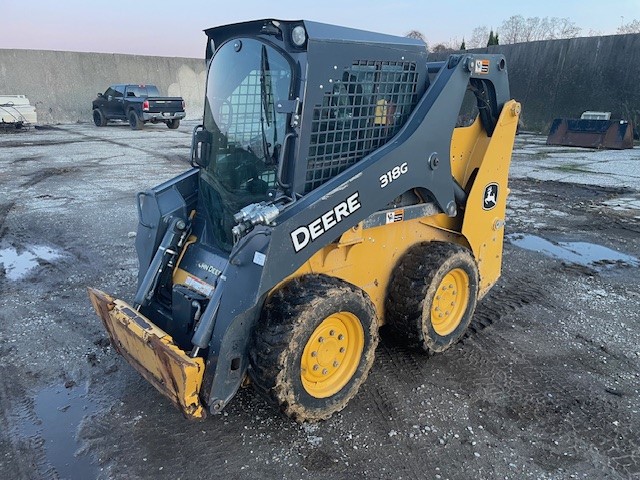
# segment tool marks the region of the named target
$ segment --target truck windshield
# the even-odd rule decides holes
[[[273,47],[254,39],[235,39],[221,46],[210,62],[205,103],[204,128],[209,134],[210,140],[203,150],[203,159],[206,166],[200,172],[200,195],[211,225],[215,244],[227,252],[233,247],[232,229],[234,225],[233,215],[247,205],[267,200],[269,191],[276,188],[276,171],[282,141],[286,132],[286,114],[275,112],[278,100],[288,100],[292,81],[292,69],[286,58]]]

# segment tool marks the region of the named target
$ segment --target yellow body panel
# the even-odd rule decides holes
[[[499,278],[502,255],[503,228],[505,215],[508,173],[520,106],[517,102],[510,101],[505,104],[492,137],[487,136],[478,119],[470,127],[456,128],[453,134],[451,147],[452,163],[452,172],[457,181],[464,187],[476,169],[478,170],[464,210],[455,218],[442,214],[388,224],[363,230],[362,223],[343,234],[338,242],[330,244],[317,252],[295,272],[272,290],[277,290],[281,284],[293,278],[309,273],[324,274],[340,278],[365,290],[375,305],[380,323],[385,324],[384,304],[391,275],[399,259],[413,244],[436,240],[457,243],[472,250],[478,266],[480,277],[479,299],[483,296]],[[495,207],[487,211],[483,210],[483,197],[485,186],[490,183],[498,183],[499,193]]]
[[[384,324],[384,303],[391,274],[395,266],[406,250],[413,244],[426,241],[439,240],[465,244],[460,236],[425,223],[421,218],[388,224],[363,230],[361,224],[344,233],[338,242],[329,245],[320,250],[284,281],[309,273],[320,273],[340,278],[363,289],[369,295],[376,309],[380,322]]]
[[[89,288],[89,296],[109,335],[113,346],[139,373],[177,406],[188,419],[202,419],[206,417],[206,412],[200,401],[199,396],[204,370],[204,362],[202,358],[191,358],[173,342],[173,338],[123,301],[117,300],[98,290]]]
[[[480,275],[480,298],[484,295],[499,278],[501,270],[504,228],[506,209],[506,199],[508,192],[508,176],[514,140],[520,112],[520,104],[512,100],[505,103],[493,134],[487,143],[483,142],[483,152],[480,158],[473,152],[471,168],[478,168],[478,172],[468,196],[461,232],[468,241],[478,263]],[[494,209],[483,210],[483,199],[486,187],[492,183],[498,184],[498,192]]]

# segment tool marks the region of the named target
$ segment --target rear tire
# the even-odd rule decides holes
[[[130,127],[133,130],[140,130],[144,127],[144,122],[139,118],[135,111],[131,110],[128,114],[128,119]]]
[[[171,119],[173,120],[168,120],[166,123],[168,128],[171,129],[176,129],[178,128],[180,124],[180,120],[178,119]]]
[[[442,352],[461,339],[470,323],[475,311],[478,296],[479,274],[474,258],[468,250],[456,244],[441,242],[430,242],[413,246],[406,253],[394,271],[385,305],[388,324],[397,336],[412,345],[431,353]]]
[[[254,334],[254,339],[250,354],[251,365],[249,371],[255,389],[288,416],[299,422],[322,420],[343,409],[365,380],[372,365],[378,340],[378,324],[375,309],[370,299],[362,290],[341,280],[321,275],[308,275],[293,280],[278,290],[266,303],[261,318]]]
[[[105,116],[102,111],[98,108],[97,108],[93,110],[93,118],[94,124],[98,127],[103,127],[107,124],[107,120]]]

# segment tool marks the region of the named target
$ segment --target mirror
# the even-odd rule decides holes
[[[191,150],[191,165],[194,167],[205,168],[208,166],[209,160],[207,155],[203,155],[203,149],[209,142],[210,133],[205,130],[203,125],[197,125],[193,130]]]

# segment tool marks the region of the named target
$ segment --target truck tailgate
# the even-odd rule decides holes
[[[183,104],[183,99],[180,97],[148,97],[147,100],[149,104],[149,109],[147,110],[151,113],[169,113],[180,112],[184,111]]]

